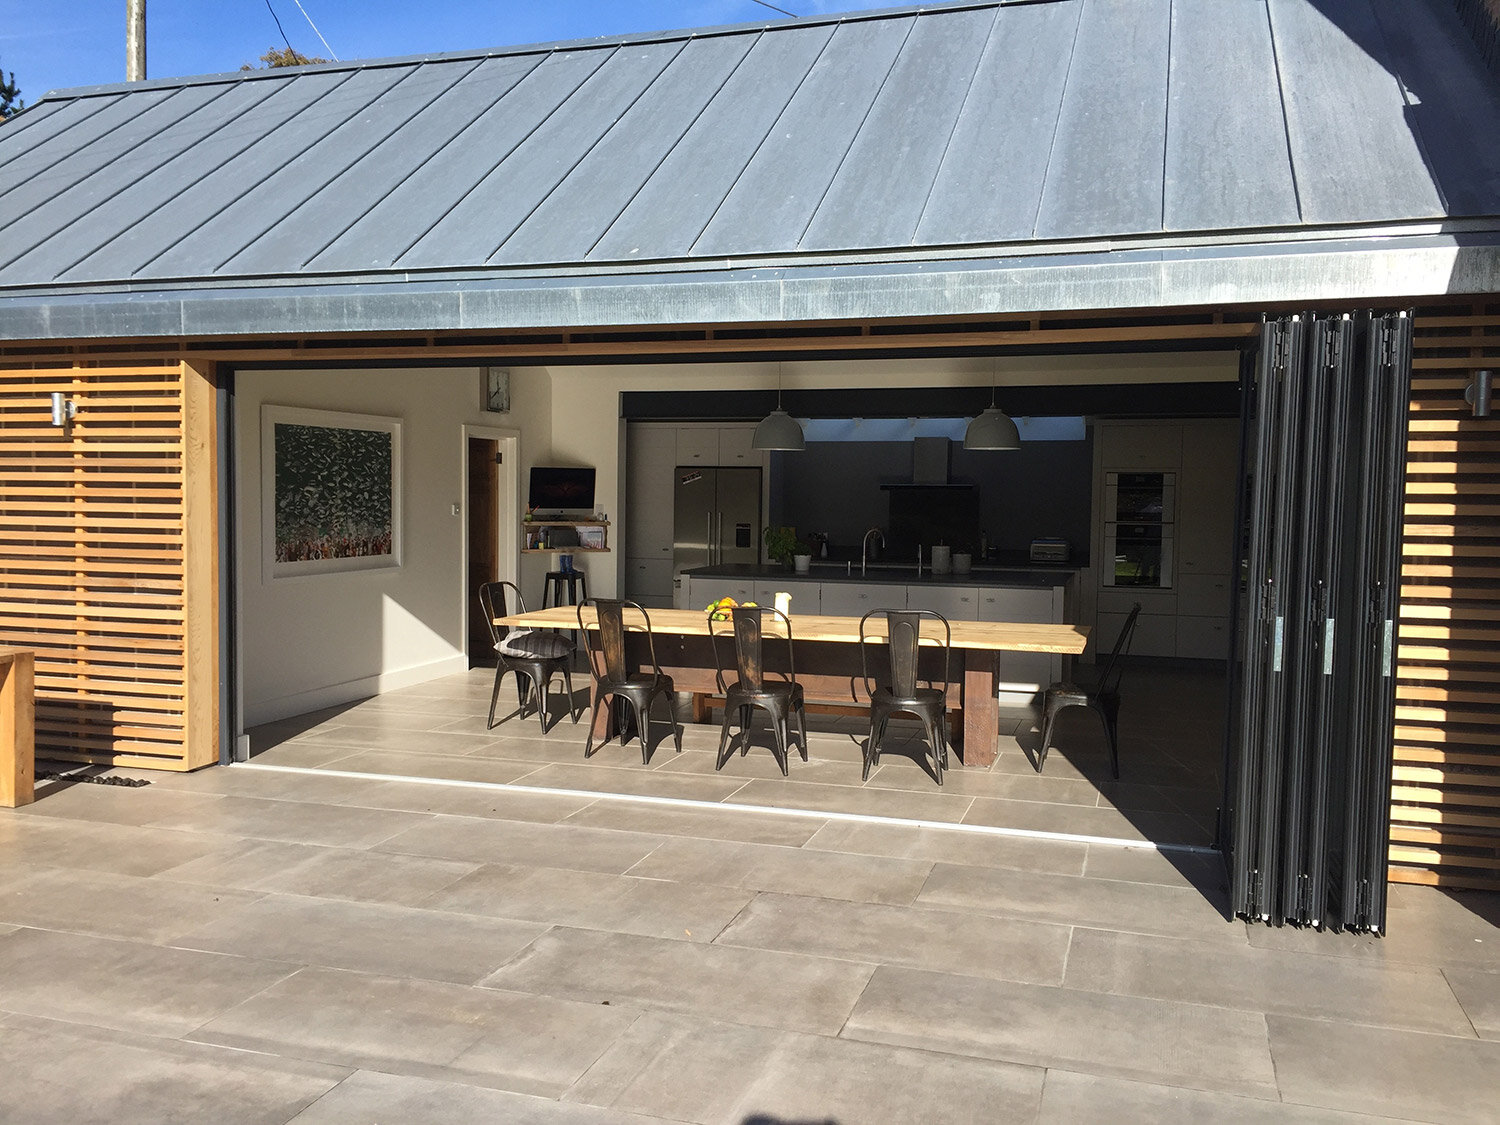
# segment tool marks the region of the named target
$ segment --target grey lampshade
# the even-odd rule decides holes
[[[752,448],[756,450],[781,451],[802,451],[805,447],[804,433],[799,422],[779,407],[759,423],[752,438]]]
[[[991,406],[969,423],[964,436],[963,448],[970,450],[1014,450],[1019,448],[1020,442],[1018,429],[1014,421],[996,406]]]

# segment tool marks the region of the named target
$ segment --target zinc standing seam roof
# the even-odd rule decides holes
[[[941,263],[1007,260],[1034,268],[1093,247],[1137,256],[1153,247],[1357,238],[1378,228],[1439,224],[1500,233],[1500,91],[1447,0],[1005,0],[536,47],[214,76],[52,93],[0,129],[0,335],[67,334],[51,313],[105,294],[131,294],[141,317],[151,294],[227,289],[241,295],[307,287],[440,285],[446,293],[530,279],[702,278],[722,271],[819,269],[869,277],[872,262],[931,272]],[[251,329],[228,312],[216,330]],[[824,315],[853,314],[833,300]],[[506,319],[494,299],[484,317]]]

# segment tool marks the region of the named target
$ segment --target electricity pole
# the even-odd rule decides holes
[[[145,80],[146,76],[146,0],[127,0],[126,69],[126,80],[132,82]]]

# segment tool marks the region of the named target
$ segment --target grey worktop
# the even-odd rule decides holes
[[[708,566],[683,570],[684,575],[696,578],[730,578],[773,581],[816,581],[824,583],[883,583],[973,588],[996,587],[1025,588],[1050,588],[1064,585],[1075,576],[1080,567],[1070,564],[1031,564],[1023,566],[974,566],[968,574],[934,574],[926,568],[918,575],[915,566],[870,565],[862,576],[858,564],[814,562],[807,573],[800,573],[781,565],[756,566],[747,564]]]

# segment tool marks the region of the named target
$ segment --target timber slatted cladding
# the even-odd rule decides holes
[[[1463,887],[1500,888],[1500,416],[1474,419],[1463,393],[1478,368],[1500,369],[1500,302],[1426,311],[1416,317],[1405,509],[1390,860],[1393,880]]]
[[[216,536],[216,525],[196,528],[192,547],[188,531],[190,513],[201,523],[216,516],[196,476],[212,464],[213,443],[194,431],[212,423],[211,398],[202,402],[201,378],[185,364],[0,369],[0,642],[36,651],[37,756],[183,770],[218,760],[212,684],[218,656],[214,629],[203,620],[213,598],[212,559],[203,557]],[[65,428],[52,425],[52,393],[59,391],[77,405],[77,415]]]

